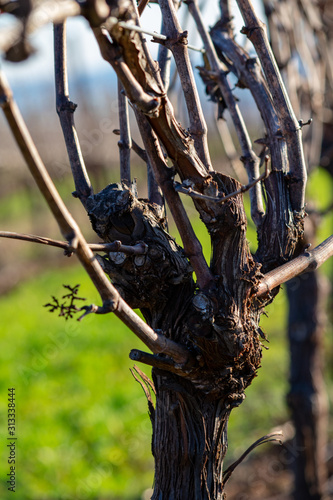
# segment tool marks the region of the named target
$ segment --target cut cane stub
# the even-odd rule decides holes
[[[113,252],[108,254],[111,261],[118,265],[119,265],[123,264],[126,259],[126,254],[122,252]]]

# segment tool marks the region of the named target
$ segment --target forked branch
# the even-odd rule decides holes
[[[182,179],[189,178],[196,182],[201,183],[209,177],[209,173],[200,159],[192,140],[187,132],[181,127],[176,118],[171,104],[164,91],[162,83],[149,66],[139,35],[128,34],[119,28],[119,23],[110,23],[109,30],[116,43],[111,43],[109,34],[106,29],[93,29],[100,48],[103,58],[111,64],[122,82],[127,96],[135,108],[139,110],[146,115],[152,127],[162,142],[169,157],[173,162]],[[132,53],[136,54],[136,58],[127,56]]]
[[[250,0],[237,0],[238,5],[246,25],[242,31],[250,39],[254,46],[259,57],[273,101],[275,110],[279,119],[281,131],[281,137],[284,138],[287,144],[287,151],[289,163],[290,185],[291,200],[293,211],[302,212],[304,208],[305,198],[305,187],[307,176],[306,168],[302,144],[302,135],[301,128],[292,108],[291,104],[268,39],[265,26],[260,20],[256,14]]]

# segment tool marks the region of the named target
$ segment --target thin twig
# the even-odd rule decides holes
[[[69,98],[67,71],[66,40],[66,23],[54,25],[54,55],[55,77],[56,99],[56,107],[63,133],[75,185],[75,194],[80,200],[85,207],[86,205],[86,200],[93,192],[89,178],[86,169],[81,149],[74,122],[74,113],[76,106]]]
[[[131,136],[131,142],[133,151],[146,163],[147,163],[147,156],[145,150],[139,146],[133,138]],[[113,132],[115,135],[120,136],[120,130],[118,129],[114,129]]]
[[[93,251],[104,251],[108,253],[119,252],[129,255],[139,255],[147,253],[147,245],[142,242],[132,246],[124,245],[118,240],[110,243],[92,244],[87,243],[88,247]],[[49,238],[35,235],[16,233],[17,232],[0,231],[0,237],[21,240],[46,245],[61,248],[71,254],[73,251],[68,242],[56,240]]]
[[[19,240],[31,242],[46,245],[64,249],[65,250],[69,250],[69,242],[60,241],[41,236],[26,234],[22,234],[14,232],[0,231],[0,237]]]
[[[265,172],[256,179],[246,185],[242,185],[239,189],[223,197],[213,197],[206,195],[204,195],[194,190],[190,187],[186,187],[186,185],[178,183],[179,182],[174,182],[174,187],[176,191],[189,196],[195,199],[200,199],[219,203],[223,203],[227,201],[231,198],[237,195],[245,192],[252,188],[256,184],[261,181],[265,179],[269,176],[270,172],[268,169],[268,160],[266,157],[266,163]]]
[[[156,397],[156,390],[153,383],[145,373],[141,371],[137,365],[134,365],[133,369],[130,368],[131,373],[135,380],[139,383],[145,394],[148,403],[149,415],[152,422],[154,421],[155,412],[155,408],[151,392],[151,390]]]
[[[167,95],[170,85],[170,78],[172,58],[172,52],[167,48],[165,44],[159,44],[158,53],[158,63],[160,70],[160,75],[164,86],[164,90]],[[162,16],[161,27],[162,34],[165,30],[165,24]],[[148,173],[151,172],[153,173],[153,168],[149,160],[148,167]],[[165,213],[166,215],[166,210],[164,196],[163,198]],[[175,3],[176,8],[181,4]],[[161,189],[159,187],[160,193],[162,193]],[[176,75],[176,69],[175,72]]]
[[[166,41],[170,40],[168,36],[152,31],[146,29],[131,23],[132,22],[118,21],[117,18],[110,17],[108,20],[108,23],[116,24],[120,27],[131,31],[135,31],[139,33],[146,34],[152,37],[157,41]],[[194,45],[186,44],[187,48],[196,52],[205,53],[205,50],[201,48],[193,46]]]
[[[152,203],[156,205],[161,216],[163,212],[164,202],[163,196],[160,188],[155,178],[153,170],[151,166],[149,158],[147,156],[147,180],[148,200]],[[156,70],[156,65],[151,55],[145,39],[144,37],[141,37],[142,46],[147,62],[152,73],[155,77],[156,81],[161,85],[163,85],[162,79],[160,74]],[[141,29],[140,20],[140,15],[136,4],[136,0],[131,0],[136,17],[135,22],[137,28]]]
[[[283,435],[281,431],[279,432],[273,432],[264,436],[259,439],[248,448],[241,456],[241,457],[234,462],[224,471],[223,476],[223,484],[226,484],[236,467],[247,457],[250,452],[259,446],[271,442],[278,442],[282,445],[282,441]]]
[[[56,220],[63,235],[75,252],[94,284],[101,297],[103,304],[100,308],[94,305],[84,308],[87,314],[91,312],[102,314],[110,312],[114,312],[154,353],[165,353],[177,362],[186,364],[190,358],[188,350],[160,334],[158,334],[145,323],[130,307],[121,297],[115,287],[110,283],[82,234],[77,224],[69,212],[54,185],[39,155],[12,95],[11,89],[0,71],[0,103],[15,139],[38,186],[41,193],[44,197]]]
[[[214,124],[218,133],[220,139],[226,156],[229,162],[232,174],[241,182],[244,183],[247,176],[244,170],[244,165],[239,158],[239,154],[236,149],[233,138],[230,132],[227,122],[224,120],[214,120]]]
[[[168,49],[166,45],[160,42],[158,52],[158,65],[159,63],[161,77],[164,85],[165,91],[167,93],[169,89],[170,83],[170,77],[172,57],[172,53],[170,49]],[[166,29],[165,23],[162,15],[161,29],[161,33],[165,33]],[[175,8],[177,9],[180,4],[175,2]]]
[[[133,369],[141,378],[145,383],[150,392],[150,388],[156,397],[156,389],[154,384],[150,378],[143,372],[141,370],[137,365],[134,365]],[[131,373],[133,374],[133,372],[131,369]]]
[[[152,420],[154,417],[155,409],[150,389],[151,387],[150,383],[153,384],[145,374],[135,365],[133,369],[130,368],[131,373],[135,380],[139,383],[145,394],[148,403],[149,415]],[[156,393],[154,389],[154,393],[156,396]]]
[[[311,251],[307,251],[303,254],[287,263],[280,266],[264,275],[255,295],[258,297],[267,294],[276,287],[297,276],[305,272],[312,271],[319,267],[333,255],[333,235],[332,235],[324,241],[318,246]]]
[[[148,198],[150,202],[158,206],[161,214],[163,213],[163,208],[165,205],[164,198],[160,187],[156,181],[154,171],[151,164],[149,157],[147,160],[147,176]]]

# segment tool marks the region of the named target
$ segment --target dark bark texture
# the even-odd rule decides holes
[[[124,244],[133,245],[142,241],[148,246],[147,255],[132,256],[119,253],[99,257],[100,262],[123,297],[132,307],[140,308],[149,325],[162,331],[165,336],[189,348],[197,361],[181,376],[158,367],[153,369],[153,377],[156,394],[156,408],[152,415],[153,429],[153,453],[156,461],[155,492],[153,498],[175,498],[223,498],[222,466],[227,447],[227,424],[231,409],[243,402],[245,389],[255,376],[261,360],[261,341],[259,325],[261,305],[252,306],[251,294],[260,278],[259,266],[250,254],[246,237],[246,219],[240,194],[223,205],[213,205],[215,223],[205,201],[198,208],[206,220],[212,239],[212,270],[215,279],[211,289],[202,292],[195,285],[190,264],[183,251],[166,232],[153,207],[119,185],[110,185],[101,192],[90,197],[87,202],[89,216],[96,233],[106,242],[121,238]],[[214,178],[219,190],[225,194],[235,191],[239,184],[229,177],[214,173]],[[155,361],[165,369],[167,360],[161,354]]]

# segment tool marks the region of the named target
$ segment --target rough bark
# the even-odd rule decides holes
[[[205,201],[198,207],[211,233],[213,250],[211,268],[215,277],[215,286],[205,293],[196,288],[192,278],[191,268],[183,252],[168,235],[149,204],[135,199],[130,191],[125,191],[118,185],[112,185],[87,200],[88,212],[95,230],[104,242],[122,238],[123,243],[133,245],[140,241],[148,245],[148,253],[144,256],[126,256],[121,253],[98,259],[116,287],[131,306],[140,308],[150,326],[176,342],[188,347],[195,356],[196,362],[184,377],[159,368],[153,368],[153,377],[156,393],[156,408],[153,418],[153,452],[155,459],[155,492],[153,498],[183,499],[188,498],[223,498],[223,461],[227,448],[227,424],[231,409],[243,402],[245,389],[255,376],[261,360],[261,347],[259,321],[261,306],[251,307],[251,292],[259,281],[260,272],[249,251],[246,235],[246,220],[241,194],[220,206],[216,204],[208,211]],[[236,191],[240,183],[227,176],[213,174],[214,181],[223,194]],[[151,364],[163,365],[167,360],[161,356]]]

